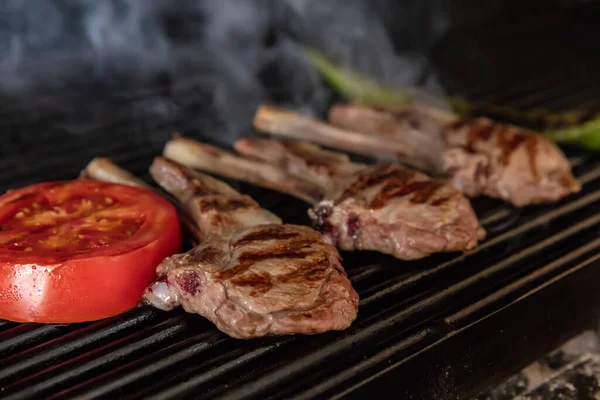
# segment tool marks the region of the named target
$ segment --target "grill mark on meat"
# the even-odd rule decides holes
[[[457,120],[449,125],[447,131],[453,131],[458,130],[464,127],[465,126],[470,125],[473,123],[474,119],[469,117],[465,117]]]
[[[201,279],[199,274],[195,271],[186,271],[185,273],[179,274],[176,278],[176,282],[182,290],[184,292],[189,294],[193,296],[199,293],[201,283]]]
[[[247,244],[251,242],[257,241],[276,240],[281,240],[294,238],[300,236],[300,234],[296,232],[286,232],[280,229],[276,228],[266,228],[261,230],[255,231],[248,234],[234,243],[235,248],[236,247]]]
[[[438,189],[443,186],[443,183],[431,180],[425,181],[402,182],[395,180],[391,180],[384,185],[384,186],[368,207],[375,210],[384,207],[392,198],[405,196],[409,194],[414,193],[410,200],[413,203],[421,204],[427,202]]]
[[[248,275],[239,276],[231,280],[233,284],[244,287],[250,287],[254,290],[249,294],[254,297],[261,295],[267,292],[271,289],[273,285],[270,275],[266,274],[246,274]]]
[[[478,163],[475,171],[474,178],[475,182],[481,182],[481,178],[488,178],[491,172],[489,163],[479,162],[481,163]]]
[[[478,142],[490,140],[496,125],[490,120],[482,118],[468,118],[463,118],[449,125],[444,131],[443,137],[447,145],[448,142],[448,136],[452,134],[458,133],[461,129],[466,127],[467,132],[466,145],[462,146],[465,152],[470,153],[476,153],[475,146]]]
[[[498,148],[501,150],[500,161],[505,166],[510,162],[510,158],[512,154],[520,145],[524,144],[527,151],[530,170],[535,178],[539,177],[536,160],[537,156],[537,141],[535,135],[528,132],[520,128],[508,125],[497,124],[487,119],[479,118],[477,119],[462,119],[451,125],[451,129],[457,130],[465,125],[469,125],[467,140],[467,144],[464,150],[470,153],[476,152],[474,147],[477,142],[490,140],[495,129],[497,129],[496,135],[498,136]],[[475,175],[475,179],[478,180],[480,176],[489,176],[489,166],[478,165]]]
[[[317,282],[324,279],[329,267],[329,260],[322,251],[320,255],[317,259],[303,263],[294,271],[284,275],[279,276],[275,279],[282,283],[300,283],[304,281],[309,282]]]
[[[512,154],[519,146],[528,140],[529,137],[530,136],[511,126],[502,126],[501,124],[498,134],[498,146],[501,150],[500,161],[504,166],[508,165]]]
[[[478,120],[471,121],[471,123],[468,131],[467,146],[469,150],[474,151],[474,147],[477,142],[484,141],[488,141],[490,138],[494,129],[494,124],[492,121],[481,119],[476,119]]]
[[[232,268],[221,272],[220,277],[224,279],[229,279],[244,272],[253,265],[262,261],[273,259],[303,259],[313,254],[313,251],[301,251],[311,248],[314,244],[318,242],[320,238],[307,238],[294,242],[288,243],[278,246],[273,246],[262,251],[252,252],[243,252],[238,258],[238,264]]]
[[[321,155],[316,155],[299,147],[292,142],[284,142],[282,143],[286,150],[295,156],[301,159],[310,167],[317,170],[322,173],[325,173],[329,175],[333,173],[330,162]]]
[[[207,212],[213,210],[219,212],[228,212],[243,208],[255,207],[257,206],[255,202],[247,198],[235,199],[220,198],[208,199],[199,199],[201,213],[202,212]]]
[[[416,193],[411,197],[410,202],[419,204],[426,203],[434,195],[436,191],[444,185],[442,182],[436,181],[424,181],[428,184],[421,189],[416,191]]]
[[[439,206],[443,204],[449,200],[450,198],[450,196],[446,196],[448,197],[442,197],[431,202],[431,205],[435,206]]]
[[[351,197],[353,197],[360,192],[363,191],[392,178],[399,182],[405,182],[414,177],[417,171],[415,171],[404,168],[396,167],[389,163],[378,164],[374,169],[371,169],[359,175],[359,176],[342,194],[336,202],[338,204]]]
[[[217,195],[221,195],[221,193],[212,189],[200,181],[196,178],[193,178],[189,180],[193,189],[193,196],[200,196]],[[181,169],[179,170],[186,176],[188,176],[184,173],[186,172]]]
[[[537,140],[533,137],[529,137],[526,143],[526,147],[528,155],[529,166],[533,176],[537,179],[539,177],[536,160],[537,156]]]

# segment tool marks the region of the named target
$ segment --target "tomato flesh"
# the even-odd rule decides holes
[[[123,185],[81,179],[72,181],[45,183],[11,191],[0,197],[0,318],[22,322],[42,322],[61,323],[90,321],[108,317],[124,312],[137,304],[145,287],[154,279],[156,267],[165,257],[181,251],[181,231],[174,207],[163,198],[147,190]]]

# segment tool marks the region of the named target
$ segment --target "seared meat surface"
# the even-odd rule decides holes
[[[397,153],[398,160],[409,165],[419,166],[428,165],[431,173],[450,180],[455,187],[469,196],[486,195],[506,200],[518,206],[555,201],[580,190],[581,184],[572,176],[570,164],[560,149],[553,143],[538,133],[512,125],[496,123],[486,118],[462,118],[425,108],[387,109],[355,104],[333,106],[328,116],[331,124],[365,134],[388,143],[393,142],[405,146],[407,151]],[[408,151],[419,147],[426,151]],[[376,152],[366,151],[376,157]]]
[[[196,222],[203,234],[203,243],[186,253],[169,257],[157,268],[158,280],[143,294],[146,302],[166,311],[181,305],[187,312],[200,314],[211,321],[222,331],[235,338],[249,338],[273,334],[277,335],[294,333],[309,334],[346,329],[356,318],[358,307],[358,295],[351,285],[341,264],[337,250],[325,241],[319,233],[307,227],[283,224],[277,216],[262,208],[248,196],[242,195],[225,183],[158,156],[150,168],[151,175],[163,188],[176,197]]]
[[[289,142],[272,139],[246,138],[236,142],[236,150],[244,155],[274,162],[293,176],[303,177],[322,186],[324,196],[309,212],[315,227],[333,244],[344,250],[374,250],[407,260],[421,258],[435,252],[462,251],[473,248],[485,235],[470,204],[469,200],[447,183],[432,179],[420,172],[391,163],[382,163],[368,166],[351,162],[346,155],[323,150],[318,146],[302,142]]]
[[[549,140],[534,132],[510,125],[497,124],[485,118],[462,120],[444,129],[444,139],[446,146],[444,171],[456,187],[471,196],[482,194],[507,200],[518,206],[555,201],[581,190],[581,184],[572,175],[570,164],[558,147]]]
[[[369,166],[351,162],[345,154],[323,150],[318,146],[304,142],[293,142],[271,139],[248,138],[239,140],[235,145],[236,150],[247,158],[238,157],[207,145],[179,137],[169,142],[165,148],[164,156],[195,168],[199,168],[233,178],[240,179],[292,194],[302,198],[312,198],[313,208],[308,211],[316,229],[324,235],[328,242],[344,250],[374,250],[407,260],[421,258],[435,252],[454,251],[464,251],[473,248],[485,235],[467,198],[445,182],[434,180],[419,172],[390,163],[385,163]],[[237,168],[226,168],[235,158],[245,165],[254,162],[254,171],[275,167],[286,174],[282,178],[285,182],[277,180],[264,181],[265,174],[256,175]],[[310,188],[310,194],[301,195],[285,189],[290,188]]]
[[[198,173],[161,157],[156,157],[150,168],[151,175],[156,182],[169,193],[176,197],[188,215],[190,215],[205,237],[209,235],[229,235],[241,228],[263,224],[282,224],[281,219],[261,206],[249,196],[241,194],[225,183],[209,176]]]
[[[266,224],[236,230],[232,235],[210,236],[199,246],[185,254],[168,258],[158,267],[157,272],[163,279],[147,290],[146,299],[162,308],[171,308],[180,304],[186,311],[201,314],[214,323],[219,329],[236,338],[249,338],[271,334],[281,335],[294,333],[313,334],[333,330],[342,330],[348,327],[357,315],[358,297],[339,262],[339,255],[334,247],[323,242],[322,236],[310,228],[296,225]]]

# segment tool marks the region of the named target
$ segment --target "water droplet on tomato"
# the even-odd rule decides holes
[[[57,275],[53,277],[53,279],[52,288],[56,290],[61,286],[61,275]]]

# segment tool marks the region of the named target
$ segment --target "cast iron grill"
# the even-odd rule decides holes
[[[600,298],[594,285],[600,279],[600,164],[590,152],[568,149],[575,173],[584,183],[582,192],[556,203],[517,210],[502,202],[479,197],[472,202],[489,235],[479,247],[465,254],[444,254],[413,262],[404,262],[374,253],[343,254],[346,269],[361,298],[358,320],[347,330],[314,336],[267,338],[244,341],[228,338],[203,318],[177,310],[169,313],[140,307],[114,318],[87,324],[59,325],[19,324],[0,320],[0,397],[8,399],[27,398],[234,398],[255,399],[296,398],[361,398],[372,389],[392,391],[399,398],[451,398],[472,396],[519,369],[583,329],[597,326]],[[163,145],[152,138],[165,138],[179,126],[169,123],[140,122],[134,118],[110,118],[108,123],[74,126],[68,113],[42,111],[43,107],[18,107],[6,104],[1,110],[0,191],[50,179],[72,179],[95,156],[104,155],[140,176],[148,178],[146,170]],[[530,80],[526,76],[502,92],[497,85],[475,88],[479,97],[516,105],[549,105],[566,97],[571,107],[593,104],[593,90],[586,90],[577,79],[564,81],[549,73]],[[306,223],[305,206],[299,201],[245,184],[234,184],[291,223]]]
[[[346,269],[361,298],[359,317],[348,331],[321,335],[261,339],[246,341],[233,340],[220,333],[203,318],[176,311],[168,313],[146,308],[138,308],[118,317],[93,323],[70,325],[43,325],[0,322],[0,392],[4,398],[110,398],[180,398],[186,396],[244,398],[306,398],[349,395],[372,384],[387,371],[396,377],[397,390],[410,390],[419,371],[423,383],[439,394],[459,390],[443,377],[453,378],[453,368],[487,368],[470,361],[447,360],[447,366],[433,365],[402,378],[398,371],[465,330],[486,325],[486,320],[552,286],[581,274],[592,274],[600,255],[600,165],[590,153],[573,151],[570,155],[576,175],[585,183],[581,193],[557,203],[518,211],[501,202],[477,198],[473,203],[489,235],[488,239],[473,251],[463,255],[438,255],[414,262],[403,262],[373,253],[344,254]],[[143,175],[157,149],[130,125],[100,127],[80,136],[65,134],[70,140],[58,141],[54,139],[59,130],[45,117],[31,127],[23,124],[18,121],[6,125],[5,132],[14,132],[18,129],[39,129],[37,147],[19,148],[21,157],[3,157],[0,184],[3,191],[12,187],[45,180],[72,178],[95,155],[107,155],[134,172]],[[267,200],[268,206],[289,222],[306,222],[302,204],[277,196],[278,202]],[[274,194],[241,183],[239,188],[260,198],[272,199]],[[481,388],[481,381],[476,380],[456,393],[470,393]],[[473,346],[485,346],[487,339],[470,335]],[[584,287],[577,293],[564,293],[565,299],[589,294]],[[522,329],[504,321],[506,331]],[[560,317],[566,325],[570,317],[564,315]],[[538,328],[547,329],[541,319]],[[574,324],[560,332],[578,327]],[[595,295],[585,300],[598,300]]]

